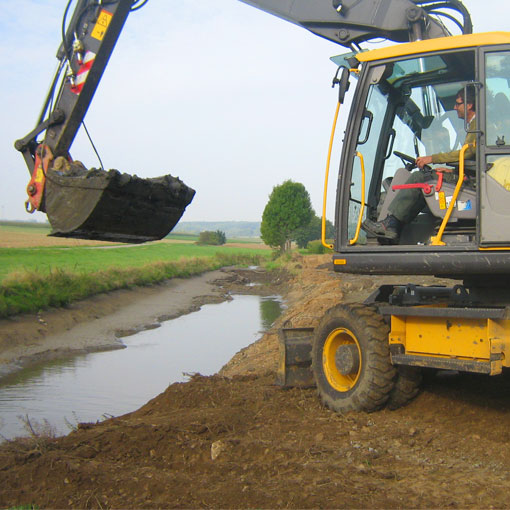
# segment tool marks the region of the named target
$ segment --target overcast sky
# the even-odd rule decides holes
[[[288,179],[303,183],[310,193],[315,210],[320,215],[325,164],[337,92],[330,87],[336,67],[328,58],[345,51],[342,47],[313,35],[305,30],[235,0],[150,0],[144,8],[131,14],[122,33],[85,121],[106,168],[148,177],[171,173],[196,190],[196,196],[182,219],[188,221],[259,220],[272,188]],[[24,210],[25,190],[29,177],[23,158],[13,147],[13,142],[33,129],[55,69],[65,0],[2,0],[0,4],[0,65],[2,76],[0,83],[0,102],[3,120],[0,125],[0,152],[2,159],[0,194],[0,219],[46,219],[40,212],[30,217]],[[463,0],[472,15],[475,31],[508,30],[510,6],[507,0]],[[88,141],[80,132],[70,153],[89,167],[99,166]],[[338,161],[337,157],[332,164],[328,217],[333,217],[335,182]],[[341,131],[335,145],[337,156],[341,145]]]

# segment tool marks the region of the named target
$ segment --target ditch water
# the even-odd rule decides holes
[[[33,426],[42,426],[47,422],[60,434],[68,433],[79,422],[94,422],[108,417],[121,415],[135,410],[166,389],[169,384],[186,381],[189,374],[212,375],[222,368],[236,352],[257,340],[263,331],[268,330],[284,308],[281,300],[278,296],[266,297],[247,295],[235,295],[231,301],[203,306],[199,311],[162,323],[160,327],[123,338],[125,349],[94,353],[53,361],[23,370],[3,380],[0,384],[0,441],[27,434],[23,419],[28,416]]]

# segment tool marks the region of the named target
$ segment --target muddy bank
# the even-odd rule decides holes
[[[231,293],[272,293],[274,288],[266,283],[267,278],[264,271],[228,268],[185,279],[173,279],[157,285],[126,290],[120,290],[96,296],[73,304],[66,308],[42,311],[34,315],[21,315],[0,321],[0,377],[32,364],[69,355],[104,350],[123,348],[122,337],[147,329],[157,327],[159,323],[198,310],[202,305],[227,300]],[[257,285],[248,286],[251,281]]]

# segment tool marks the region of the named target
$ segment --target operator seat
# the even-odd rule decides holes
[[[455,189],[456,183],[441,182],[442,180],[435,174],[423,184],[422,191],[426,204],[431,214],[438,218],[444,218]],[[450,217],[450,221],[456,221],[460,219],[476,219],[476,215],[477,197],[475,188],[467,181],[462,188],[457,199],[457,204]],[[386,178],[382,185],[386,188],[386,195],[383,203],[378,215],[378,221],[380,221],[388,215],[388,210],[389,206],[400,190],[395,186],[405,185],[411,173],[406,168],[399,168],[390,183]]]
[[[427,242],[430,237],[436,233],[446,213],[457,183],[446,183],[434,172],[422,186],[421,190],[425,200],[426,206],[414,221],[403,228],[399,244],[415,244]],[[470,231],[475,232],[477,207],[477,192],[469,177],[459,192],[456,204],[449,219],[446,232],[454,234],[469,234]],[[382,221],[388,214],[389,206],[400,190],[397,186],[406,185],[411,172],[405,168],[399,168],[393,178],[385,178],[382,184],[385,190],[385,195],[381,206],[378,211],[378,221]]]

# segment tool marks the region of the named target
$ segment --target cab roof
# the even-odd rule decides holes
[[[394,45],[378,49],[362,52],[356,54],[356,59],[361,62],[368,62],[403,56],[407,56],[453,49],[494,45],[510,44],[510,32],[488,32],[483,33],[444,37]]]

